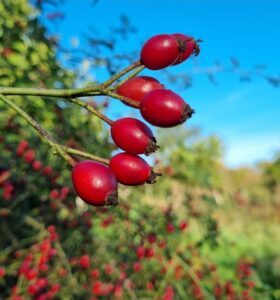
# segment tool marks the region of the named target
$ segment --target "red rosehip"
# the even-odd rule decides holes
[[[54,199],[58,199],[59,197],[59,191],[56,189],[52,189],[50,193],[50,198],[54,200]]]
[[[91,274],[92,278],[96,279],[99,278],[100,274],[98,269],[93,269],[91,272]]]
[[[38,273],[38,272],[35,268],[31,268],[33,269],[29,269],[25,274],[25,277],[29,280],[31,280],[37,277]]]
[[[186,221],[182,220],[179,224],[179,228],[181,231],[185,230],[188,226],[189,225],[188,221]]]
[[[41,170],[42,164],[40,161],[36,160],[35,160],[32,165],[33,170],[38,171],[40,168]]]
[[[155,90],[150,92],[141,100],[140,105],[140,111],[144,119],[153,125],[166,128],[175,126],[180,124],[184,122],[191,117],[194,111],[190,107],[189,105],[185,103],[183,99],[178,95],[170,90],[165,90]]]
[[[146,161],[139,156],[127,153],[119,153],[111,158],[109,165],[113,172],[119,182],[125,185],[132,186],[144,184],[145,182],[150,183],[155,183],[156,175]]]
[[[76,164],[72,171],[72,181],[75,189],[79,197],[83,200],[89,204],[96,206],[109,205],[117,205],[118,201],[117,196],[117,182],[115,177],[113,173],[110,168],[100,163],[88,160],[86,160]]]
[[[176,61],[179,54],[179,49],[178,44],[176,38],[172,35],[165,34],[161,34],[152,37],[146,42],[142,48],[140,58],[141,56],[141,63],[149,69],[154,70],[159,70],[171,65]]]
[[[17,152],[16,152],[18,156],[22,156],[25,151],[29,146],[29,145],[28,141],[24,140],[20,141],[20,142],[17,148]]]
[[[24,156],[24,160],[28,163],[32,163],[34,160],[36,155],[34,150],[30,149],[28,150],[27,150]]]
[[[163,89],[164,87],[159,81],[154,78],[147,76],[138,76],[128,80],[118,87],[120,88],[117,89],[117,93],[122,96],[126,97],[135,101],[140,102],[143,97],[149,92],[153,90],[159,89]],[[136,106],[128,104],[124,102],[127,105],[137,108],[140,106]]]
[[[136,273],[140,271],[141,269],[141,263],[139,262],[135,262],[133,265],[133,269],[135,273],[136,271]]]
[[[148,126],[144,123],[137,119],[131,118],[122,118],[113,122],[111,126],[111,135],[116,145],[120,148],[129,153],[134,154],[144,154],[148,155],[153,152],[155,152],[158,147],[156,144],[156,140],[152,132]]]
[[[31,295],[35,295],[37,292],[38,294],[38,292],[40,288],[34,283],[34,284],[29,285],[28,288],[28,293]]]
[[[175,230],[175,228],[173,224],[172,223],[168,223],[166,226],[166,231],[169,233],[173,233]]]
[[[173,64],[174,65],[176,65],[184,61],[190,57],[193,53],[197,56],[200,52],[200,50],[199,46],[196,41],[192,37],[181,34],[173,34],[173,35],[176,39],[180,50],[179,54],[176,60]]]
[[[2,267],[0,267],[0,278],[4,277],[6,273],[5,269]]]
[[[156,234],[152,233],[150,234],[149,234],[147,238],[150,244],[152,244],[156,242],[157,238]]]
[[[138,246],[137,251],[136,249],[136,254],[139,260],[143,258],[145,255],[145,248],[142,246]]]
[[[89,255],[84,255],[80,257],[80,266],[85,269],[88,269],[90,266],[90,259]]]
[[[145,257],[150,258],[152,258],[154,255],[155,254],[153,249],[151,248],[147,248],[145,252]]]
[[[51,176],[52,172],[53,172],[52,167],[48,166],[46,166],[45,168],[44,166],[43,173],[43,174],[47,176]]]

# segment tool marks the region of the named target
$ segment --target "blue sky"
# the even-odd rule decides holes
[[[202,68],[213,66],[215,60],[219,60],[222,64],[230,65],[229,61],[230,57],[235,56],[240,60],[242,68],[251,69],[257,64],[264,64],[268,66],[265,73],[277,76],[280,72],[280,39],[279,35],[280,21],[280,2],[271,0],[264,1],[252,0],[221,1],[215,0],[133,0],[101,0],[94,6],[90,6],[91,0],[67,0],[63,6],[66,16],[59,28],[59,33],[64,45],[69,45],[72,37],[80,37],[90,26],[94,26],[102,36],[108,34],[110,27],[117,23],[120,14],[126,14],[138,30],[137,34],[122,43],[119,49],[121,51],[127,48],[140,49],[145,40],[155,34],[180,32],[203,39],[201,55],[195,61],[188,61],[176,67],[172,67],[172,72],[196,71],[198,66]],[[251,83],[240,83],[238,76],[230,73],[217,74],[218,85],[212,85],[205,75],[199,74],[194,75],[194,86],[190,89],[180,89],[168,86],[186,99],[197,112],[187,126],[200,127],[204,135],[216,134],[223,140],[225,147],[224,162],[231,167],[235,167],[254,164],[260,161],[272,158],[274,153],[280,150],[280,88],[276,88],[270,85],[262,78],[254,77]],[[109,110],[109,114],[112,118],[133,112],[120,103],[114,105],[114,109]],[[161,71],[152,72],[145,71],[142,73],[163,79]],[[103,78],[101,73],[93,75]]]

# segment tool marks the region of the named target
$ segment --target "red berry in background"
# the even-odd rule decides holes
[[[154,152],[159,148],[156,144],[156,140],[152,132],[148,126],[144,123],[137,119],[133,118],[122,118],[113,122],[111,126],[111,134],[112,138],[117,146],[123,150],[129,153],[134,154],[144,154],[148,155]]]
[[[149,92],[153,90],[159,89],[163,89],[164,87],[159,81],[154,78],[147,76],[138,76],[128,80],[118,87],[120,88],[117,89],[117,93],[122,96],[129,98],[140,103],[141,99]],[[140,107],[136,106],[125,103],[126,104],[133,107],[138,108]]]
[[[24,160],[28,163],[32,163],[34,161],[36,154],[34,150],[30,149],[26,151],[24,155]]]
[[[133,269],[135,273],[136,271],[136,273],[140,271],[141,269],[141,263],[139,262],[135,262],[133,265]]]
[[[119,153],[111,158],[109,165],[111,169],[116,177],[117,181],[125,185],[132,186],[144,184],[145,182],[150,183],[155,183],[156,175],[146,161],[139,156],[127,153]]]
[[[79,197],[83,200],[89,204],[96,206],[109,205],[117,205],[118,201],[117,196],[117,182],[115,177],[113,173],[110,168],[100,163],[88,160],[86,160],[76,164],[72,171],[72,181],[75,189]]]
[[[175,228],[173,224],[172,223],[168,223],[166,226],[166,231],[169,233],[173,233],[175,230]]]
[[[154,255],[155,254],[153,249],[151,248],[147,248],[145,252],[145,257],[150,258],[152,258]]]
[[[48,166],[46,166],[45,168],[44,166],[43,173],[43,174],[47,176],[51,176],[52,172],[53,172],[52,167]]]
[[[140,58],[141,56],[141,62],[146,68],[153,70],[157,70],[162,69],[173,64],[176,60],[179,54],[179,49],[178,44],[176,39],[173,35],[163,34],[159,34],[161,35],[156,35],[151,38],[146,42],[142,48]]]
[[[29,146],[29,145],[28,141],[24,140],[22,140],[21,142],[20,140],[19,146],[18,144],[17,150],[16,152],[18,156],[22,156],[25,151]]]
[[[4,184],[3,191],[3,199],[6,200],[10,200],[12,197],[12,195],[14,188],[13,184],[9,182],[5,182]]]
[[[152,244],[156,242],[157,238],[156,234],[152,233],[150,234],[149,234],[147,238],[150,244]]]
[[[176,60],[173,64],[174,65],[181,63],[187,59],[193,54],[198,55],[200,51],[199,45],[197,43],[192,37],[184,35],[185,34],[173,34],[173,35],[176,39],[180,50],[179,54]]]
[[[179,95],[175,93],[170,90],[155,90],[150,92],[141,100],[140,107],[140,111],[142,115],[145,120],[153,125],[166,128],[175,126],[180,124],[184,122],[191,117],[194,111],[190,107]]]
[[[50,198],[54,200],[54,199],[58,199],[59,197],[59,191],[56,189],[52,189],[50,193]]]
[[[41,161],[35,160],[32,165],[32,169],[36,171],[37,171],[42,168],[42,163],[40,162]]]
[[[142,259],[145,255],[145,248],[142,246],[138,246],[137,251],[136,249],[136,254],[138,258],[138,259]]]
[[[179,224],[179,228],[181,231],[185,230],[188,226],[189,225],[188,222],[183,220],[183,222],[182,220]]]
[[[6,273],[5,269],[2,267],[0,267],[0,278],[4,277]]]
[[[80,257],[80,266],[85,269],[88,269],[90,266],[90,259],[89,255],[84,255]]]
[[[99,278],[100,274],[98,269],[93,269],[91,272],[91,277],[95,279]]]

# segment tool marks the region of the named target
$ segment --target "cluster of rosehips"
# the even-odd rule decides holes
[[[112,157],[109,163],[109,167],[103,164],[92,161],[83,161],[76,164],[72,172],[72,181],[77,193],[81,199],[88,203],[96,206],[107,205],[115,205],[118,203],[117,196],[117,183],[131,186],[140,185],[144,183],[154,183],[157,175],[144,159],[137,155],[143,154],[148,155],[156,151],[158,147],[152,132],[148,126],[140,120],[133,118],[125,117],[112,122],[111,127],[111,136],[116,145],[125,152],[116,155]],[[146,76],[137,76],[127,80],[116,89],[119,95],[135,101],[135,105],[129,105],[139,109],[142,116],[146,121],[155,126],[166,128],[172,127],[181,124],[191,117],[194,112],[186,102],[178,95],[172,91],[165,88],[159,81],[154,78]],[[152,70],[158,70],[170,66],[179,64],[185,60],[192,54],[198,55],[199,49],[197,42],[191,37],[180,34],[163,34],[154,36],[145,43],[141,52],[141,64]]]
[[[34,254],[30,253],[25,257],[18,271],[19,276],[22,276],[28,283],[27,291],[29,296],[33,299],[40,300],[54,299],[59,291],[61,287],[58,283],[51,283],[46,277],[46,273],[49,269],[52,259],[57,255],[57,251],[54,247],[54,243],[58,238],[58,234],[55,227],[52,225],[47,228],[48,236],[41,242],[33,245],[32,249],[36,256]],[[12,292],[11,299],[18,300],[27,299],[19,294],[22,292],[19,290],[17,286],[13,286]],[[17,251],[16,254],[17,257],[22,255],[20,251]]]

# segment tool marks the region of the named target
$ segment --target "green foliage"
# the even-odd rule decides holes
[[[220,140],[216,137],[212,136],[205,138],[201,138],[198,131],[195,130],[191,131],[187,131],[183,128],[177,129],[169,130],[163,134],[160,132],[159,140],[164,150],[162,152],[161,156],[164,161],[164,163],[173,168],[174,178],[191,186],[195,185],[203,187],[217,187],[219,180],[217,174],[220,167],[220,160],[222,152],[222,148]]]

